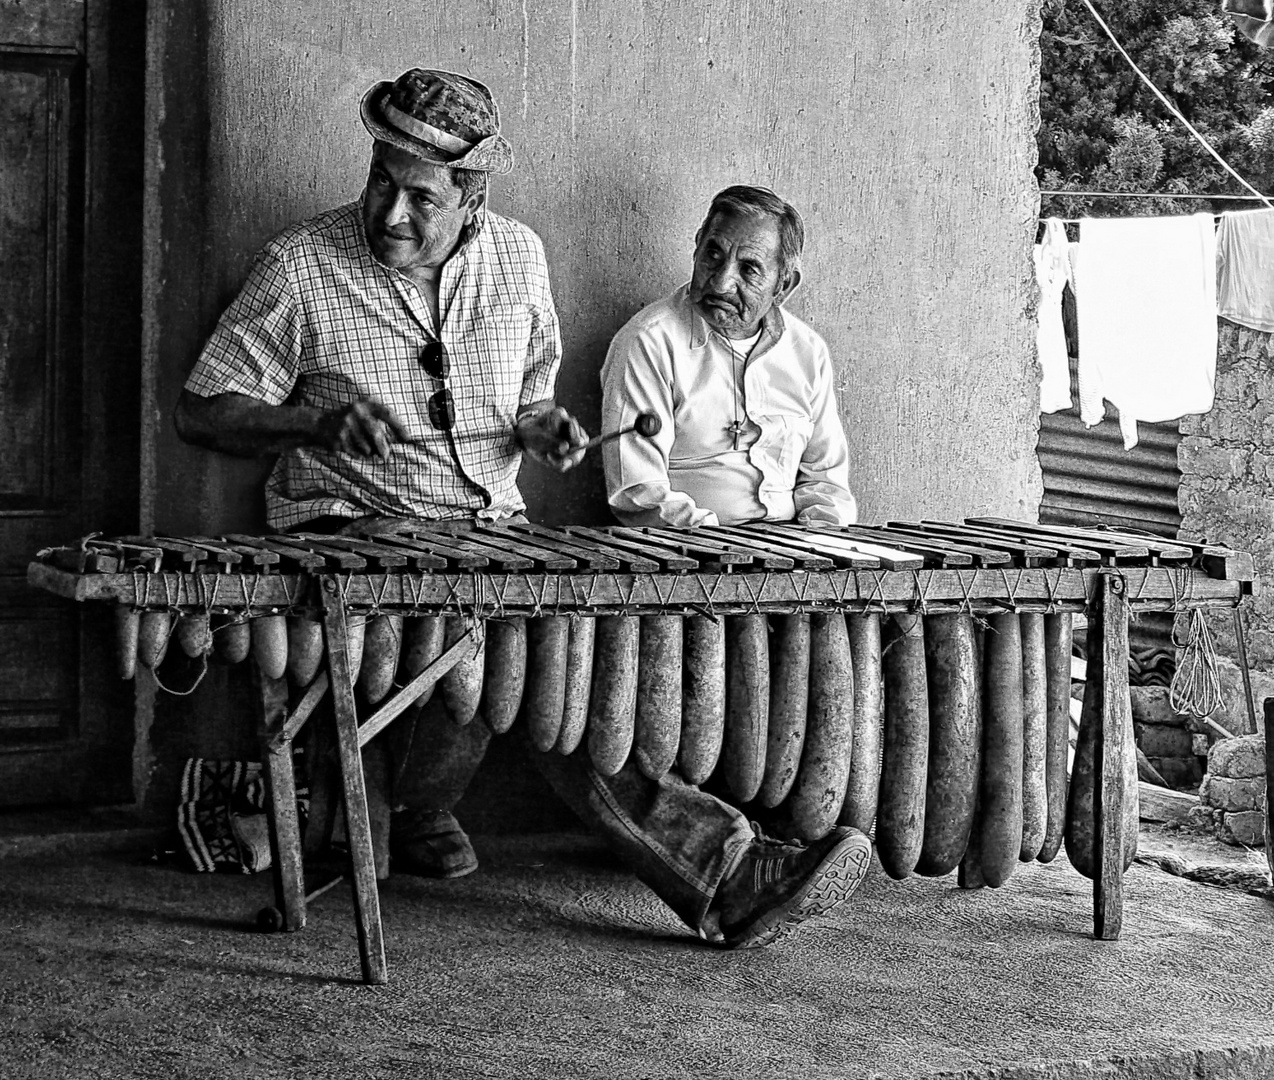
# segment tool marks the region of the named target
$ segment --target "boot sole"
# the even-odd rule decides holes
[[[766,912],[725,943],[731,950],[763,947],[787,935],[807,919],[826,913],[851,895],[864,879],[870,865],[872,845],[865,835],[852,835],[831,849],[809,878],[805,885],[783,903]]]
[[[391,851],[390,862],[390,871],[415,876],[447,880],[466,876],[476,871],[480,863],[471,850],[468,859],[452,860],[448,863],[444,863],[437,859],[420,859],[401,852],[396,855]]]

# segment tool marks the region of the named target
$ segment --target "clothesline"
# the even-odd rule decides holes
[[[1091,218],[1080,223],[1080,243],[1059,218],[1041,220],[1042,239],[1034,246],[1034,272],[1039,289],[1037,350],[1041,371],[1041,410],[1050,413],[1074,405],[1068,357],[1068,327],[1062,313],[1064,290],[1073,293],[1073,329],[1081,343],[1078,382],[1081,420],[1089,427],[1101,421],[1107,400],[1117,407],[1126,449],[1137,443],[1137,422],[1155,423],[1209,411],[1214,400],[1218,318],[1266,334],[1274,334],[1274,214],[1260,208],[1224,214],[1216,226],[1210,214]]]
[[[1119,410],[1119,426],[1126,450],[1138,444],[1138,423],[1157,423],[1210,410],[1214,397],[1218,302],[1218,237],[1226,231],[1230,218],[1216,231],[1208,214],[1159,217],[1089,219],[1082,224],[1080,244],[1072,243],[1058,218],[1043,221],[1044,237],[1034,250],[1035,272],[1040,294],[1037,352],[1041,369],[1041,410],[1048,413],[1073,406],[1062,304],[1063,291],[1068,285],[1075,297],[1075,327],[1079,342],[1078,390],[1081,421],[1089,427],[1101,422],[1107,400]],[[1274,220],[1274,214],[1238,215]]]
[[[1216,199],[1222,198],[1238,200],[1242,199],[1265,202],[1264,196],[1238,196],[1144,193],[1122,192],[1072,191],[1039,191],[1040,196],[1056,196],[1061,195],[1095,197],[1163,198]],[[1090,214],[1087,218],[1058,218],[1054,215],[1045,215],[1040,218],[1041,222],[1050,219],[1058,220],[1067,225],[1077,225],[1086,220],[1094,220]],[[1221,221],[1222,214],[1212,214],[1214,223]],[[1244,213],[1264,213],[1263,209],[1255,211],[1244,211]]]
[[[1046,215],[1037,219],[1040,225],[1049,220],[1056,220],[1065,225],[1071,225],[1080,226],[1084,221],[1103,220],[1152,220],[1156,215],[1139,216],[1133,214],[1123,218],[1103,219],[1090,216],[1086,218],[1061,218],[1054,215]],[[1214,225],[1219,223],[1224,215],[1213,214],[1212,217]],[[1163,217],[1176,217],[1179,215],[1163,215]],[[1252,211],[1252,213],[1261,213],[1265,211]]]
[[[1179,198],[1184,199],[1254,201],[1267,202],[1264,196],[1254,195],[1162,193],[1154,192],[1118,192],[1096,191],[1054,191],[1042,190],[1038,193],[1042,196],[1060,196],[1118,198]]]

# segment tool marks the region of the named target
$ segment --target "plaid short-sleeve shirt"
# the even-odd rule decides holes
[[[225,312],[184,385],[200,397],[235,392],[270,403],[336,409],[363,398],[385,403],[400,419],[414,441],[393,443],[388,461],[304,447],[282,453],[265,487],[268,525],[282,530],[322,515],[357,517],[369,514],[435,519],[507,517],[525,508],[516,483],[521,456],[512,436],[518,408],[553,396],[561,355],[560,334],[541,241],[529,227],[487,211],[476,219],[443,269],[439,300],[442,324],[438,332],[451,365],[446,382],[455,403],[454,454],[444,433],[431,423],[426,402],[442,386],[419,365],[421,350],[435,335],[425,298],[405,275],[376,263],[365,241],[360,204],[355,201],[287,229],[264,247],[237,298]]]

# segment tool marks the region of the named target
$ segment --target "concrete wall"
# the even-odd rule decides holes
[[[359,195],[371,146],[356,111],[365,87],[417,64],[469,72],[493,87],[519,167],[493,186],[492,206],[535,227],[545,242],[565,340],[559,398],[594,431],[600,409],[598,374],[609,338],[634,312],[688,278],[694,231],[713,192],[735,181],[770,184],[801,208],[809,227],[805,281],[791,305],[830,341],[864,520],[987,513],[1034,518],[1041,488],[1034,450],[1038,419],[1030,250],[1035,232],[1038,0],[992,6],[973,0],[935,6],[668,0],[658,3],[569,0],[456,0],[447,4],[358,4],[328,0],[159,0],[150,7],[147,273],[143,481],[150,498],[142,530],[189,534],[261,527],[263,463],[235,461],[180,445],[171,430],[171,408],[200,347],[264,240],[292,221]],[[252,752],[250,725],[225,669],[214,669],[196,696],[157,699],[153,727],[143,687],[138,727],[168,778],[182,755],[239,756]],[[607,522],[599,457],[593,456],[563,482],[528,464],[522,483],[533,517],[555,522]]]
[[[839,0],[741,5],[734,0],[669,0],[663,3],[479,0],[419,5],[237,0],[162,0],[152,8],[149,355],[152,398],[146,403],[156,527],[179,532],[260,525],[259,465],[230,462],[177,444],[168,414],[202,340],[243,278],[252,254],[272,233],[296,219],[358,195],[370,146],[355,107],[367,85],[418,63],[469,72],[490,83],[519,166],[493,188],[493,207],[531,224],[545,240],[566,346],[559,397],[593,429],[599,412],[597,373],[611,334],[634,312],[688,277],[694,230],[713,191],[739,181],[771,184],[803,210],[810,229],[805,282],[791,305],[830,340],[864,519],[987,512],[1033,517],[1041,493],[1034,451],[1038,418],[1029,254],[1038,202],[1032,175],[1037,104],[1038,0],[992,6],[968,0],[942,6],[848,5]],[[558,485],[529,465],[522,483],[533,514],[550,521],[605,521],[599,459]]]

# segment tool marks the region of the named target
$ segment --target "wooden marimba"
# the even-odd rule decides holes
[[[587,753],[596,769],[612,774],[630,760],[653,778],[675,767],[693,783],[719,774],[738,802],[772,809],[791,835],[808,841],[840,822],[874,830],[878,858],[891,877],[958,872],[962,887],[1000,886],[1020,860],[1052,860],[1064,842],[1072,865],[1094,880],[1094,933],[1109,940],[1121,932],[1123,873],[1136,851],[1137,793],[1127,670],[1129,613],[1237,605],[1253,588],[1253,563],[1245,552],[1109,530],[1048,527],[988,518],[821,529],[782,524],[686,529],[510,525],[408,525],[388,536],[94,537],[40,553],[27,572],[30,582],[64,597],[115,604],[121,675],[158,664],[173,639],[190,655],[252,659],[260,690],[262,743],[277,853],[275,883],[285,928],[305,925],[305,896],[290,744],[329,691],[334,705],[364,980],[384,983],[386,967],[361,747],[426,694],[439,693],[452,719],[507,731],[519,718],[537,749]],[[1089,618],[1087,682],[1072,778],[1068,786],[1071,619],[1078,612]]]

